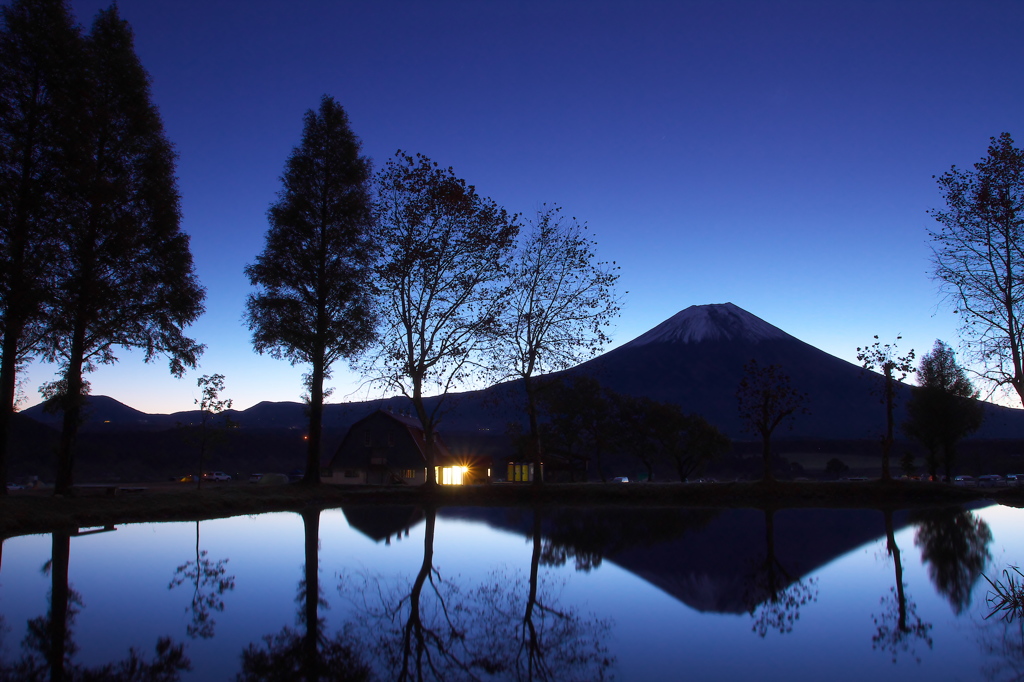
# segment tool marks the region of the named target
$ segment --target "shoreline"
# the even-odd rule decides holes
[[[946,484],[876,480],[852,482],[810,482],[642,483],[565,483],[538,485],[505,483],[439,487],[432,491],[402,487],[345,487],[326,484],[263,486],[245,484],[209,485],[201,490],[179,484],[101,486],[96,488],[131,490],[117,495],[96,494],[97,490],[85,486],[82,493],[72,497],[55,497],[50,490],[14,491],[0,501],[0,538],[70,529],[133,523],[207,520],[245,514],[326,509],[350,505],[489,506],[656,506],[714,508],[752,508],[775,510],[794,508],[854,508],[899,509],[955,505],[984,501],[1024,508],[1024,488],[962,488]]]

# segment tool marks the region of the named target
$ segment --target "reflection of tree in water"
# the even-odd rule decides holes
[[[183,585],[186,581],[194,587],[191,603],[185,610],[191,613],[191,621],[187,628],[188,637],[208,639],[214,636],[215,621],[212,617],[212,612],[222,612],[225,607],[223,594],[234,589],[234,575],[226,575],[227,558],[214,562],[207,557],[207,550],[200,551],[200,522],[196,521],[195,559],[177,567],[174,577],[167,588],[171,589]]]
[[[916,612],[916,604],[910,600],[906,592],[900,549],[896,543],[892,510],[885,510],[884,514],[887,539],[886,552],[893,559],[895,575],[895,583],[890,595],[879,600],[884,609],[881,614],[873,617],[877,630],[872,639],[873,649],[888,651],[892,658],[893,664],[897,662],[899,652],[910,653],[920,663],[915,646],[917,641],[923,641],[931,650],[933,641],[929,634],[933,624],[923,622]]]
[[[308,682],[353,682],[371,679],[369,669],[350,645],[348,629],[343,629],[331,637],[324,633],[324,621],[319,614],[319,609],[328,607],[319,583],[319,529],[320,509],[303,510],[305,562],[303,576],[299,582],[297,601],[299,605],[298,620],[303,631],[287,626],[277,633],[264,636],[261,644],[250,644],[242,654],[242,670],[236,678],[239,682],[293,682],[298,679]]]
[[[973,588],[980,578],[991,556],[987,547],[992,541],[991,531],[986,522],[969,511],[958,507],[924,511],[914,516],[918,526],[914,544],[921,549],[922,561],[928,565],[930,579],[938,592],[946,598],[958,616],[970,605]]]
[[[811,603],[816,602],[818,597],[817,580],[794,580],[775,555],[774,510],[765,510],[766,544],[766,556],[764,561],[756,567],[747,583],[748,589],[746,596],[749,612],[754,621],[751,629],[764,639],[771,630],[783,634],[791,632],[800,615],[800,609]]]
[[[535,508],[533,515],[531,568],[525,596],[522,580],[498,573],[492,575],[490,583],[479,586],[471,594],[484,628],[480,632],[479,651],[488,652],[486,670],[504,679],[527,680],[603,680],[614,661],[603,642],[611,624],[603,620],[585,621],[572,609],[559,609],[538,576],[544,550],[550,545],[542,541],[542,512]]]
[[[464,590],[432,565],[436,510],[427,509],[423,561],[410,587],[386,587],[379,577],[363,576],[364,584],[350,586],[361,597],[356,618],[358,628],[371,652],[385,671],[387,679],[400,680],[594,680],[604,679],[613,661],[602,642],[609,629],[608,622],[583,618],[574,608],[561,609],[545,589],[539,577],[542,549],[541,516],[534,518],[530,579],[526,582],[516,574],[495,573],[479,586]]]
[[[22,643],[23,656],[11,665],[0,668],[0,680],[32,682],[71,682],[99,680],[110,682],[174,682],[180,679],[180,673],[191,668],[183,646],[166,637],[158,638],[155,657],[150,661],[134,648],[130,648],[128,656],[123,660],[94,667],[87,667],[74,663],[72,659],[77,650],[72,634],[72,626],[77,615],[83,606],[81,595],[69,586],[70,533],[65,532],[52,534],[52,558],[43,568],[51,574],[50,612],[46,615],[28,621],[26,636]]]
[[[1019,619],[1012,621],[999,618],[984,621],[980,644],[982,652],[991,660],[982,666],[982,672],[987,680],[1016,681],[1024,680],[1024,620]]]

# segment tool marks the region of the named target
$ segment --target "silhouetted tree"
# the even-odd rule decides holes
[[[664,454],[654,443],[655,426],[658,418],[658,403],[650,398],[625,395],[609,392],[612,409],[614,430],[610,440],[614,447],[620,452],[638,460],[647,472],[647,481],[654,481],[655,476],[654,467],[656,460],[661,459]]]
[[[894,600],[883,598],[880,602],[887,610],[873,619],[877,629],[872,638],[873,649],[881,649],[889,652],[895,664],[900,652],[909,652],[920,662],[915,649],[916,640],[923,640],[930,650],[933,642],[929,634],[933,626],[921,620],[916,611],[916,604],[908,598],[903,573],[901,553],[896,541],[892,510],[884,510],[884,514],[887,542],[886,547],[887,555],[893,559],[895,578],[895,585],[892,589]]]
[[[197,387],[201,389],[201,397],[193,401],[199,408],[199,423],[197,428],[186,433],[198,444],[199,452],[198,470],[196,475],[197,489],[201,488],[205,466],[205,458],[208,451],[217,443],[221,442],[225,436],[225,430],[234,427],[234,423],[225,412],[232,407],[232,400],[220,397],[224,387],[224,374],[202,375],[197,380]]]
[[[591,377],[578,375],[570,378],[545,379],[537,393],[540,408],[547,418],[546,427],[546,447],[549,455],[556,455],[569,461],[593,458],[600,480],[607,481],[603,458],[611,446],[617,427],[614,420],[612,394]]]
[[[981,375],[995,387],[1011,386],[1024,401],[1024,238],[1024,151],[1015,147],[1010,133],[1004,133],[991,139],[987,156],[975,164],[972,171],[954,167],[936,179],[947,208],[929,212],[941,224],[937,231],[932,232],[934,277],[942,283],[942,290],[961,318],[963,337],[969,359],[985,367]]]
[[[825,473],[831,477],[838,478],[850,470],[847,464],[837,457],[832,457],[827,463],[825,469]]]
[[[650,424],[652,441],[665,458],[674,463],[681,482],[686,481],[689,477],[700,474],[708,464],[726,453],[731,447],[731,440],[699,414],[685,414],[677,404],[658,402],[653,407],[653,419]]]
[[[301,142],[288,157],[278,200],[268,211],[269,228],[264,251],[244,270],[252,285],[260,290],[247,298],[246,318],[257,352],[311,367],[304,379],[308,391],[309,427],[304,483],[319,484],[323,402],[330,393],[323,388],[334,363],[362,352],[372,342],[374,320],[370,271],[374,251],[371,240],[373,216],[369,187],[371,169],[369,159],[359,155],[360,143],[350,129],[347,114],[333,98],[324,95],[318,111],[306,111]]]
[[[984,418],[984,406],[977,401],[978,393],[973,387],[964,370],[957,364],[953,350],[940,340],[936,340],[933,350],[922,358],[918,371],[919,388],[914,391],[907,405],[908,419],[904,424],[904,431],[921,442],[928,449],[930,473],[934,476],[937,468],[939,451],[942,456],[946,479],[951,481],[957,441],[979,429]]]
[[[774,479],[771,469],[771,436],[775,429],[786,420],[791,419],[798,413],[807,413],[807,396],[791,386],[790,379],[778,364],[763,366],[752,359],[745,367],[745,372],[737,390],[737,395],[741,424],[747,432],[759,435],[762,439],[763,479],[769,481]]]
[[[427,486],[436,484],[434,435],[449,392],[471,380],[482,368],[481,350],[492,337],[499,313],[509,257],[518,229],[517,220],[493,201],[479,196],[474,187],[457,178],[451,168],[443,169],[422,155],[413,157],[399,151],[378,176],[379,208],[376,233],[383,254],[376,272],[381,298],[380,344],[377,352],[363,365],[363,374],[409,398],[424,433],[426,448]],[[438,397],[429,408],[423,399],[432,393]]]
[[[0,495],[6,495],[9,426],[17,398],[17,373],[23,362],[41,351],[44,306],[50,293],[61,212],[67,209],[61,180],[63,127],[72,111],[69,100],[80,74],[82,39],[66,0],[16,0],[0,9],[0,210]]]
[[[957,507],[921,512],[917,518],[917,531],[914,544],[921,549],[922,562],[928,565],[929,575],[938,593],[946,597],[956,614],[961,614],[970,604],[973,587],[978,581],[991,557],[988,547],[993,538],[991,531],[986,522],[967,510]]]
[[[64,215],[56,284],[48,315],[46,360],[60,363],[60,379],[49,386],[48,396],[58,400],[63,413],[55,493],[67,494],[72,487],[74,447],[83,404],[84,372],[115,362],[114,347],[143,349],[147,362],[162,354],[169,357],[171,374],[181,377],[186,367],[194,367],[203,347],[182,333],[202,313],[204,293],[194,274],[188,236],[179,230],[180,206],[174,171],[175,154],[164,134],[160,116],[150,100],[149,77],[135,54],[131,29],[114,6],[98,13],[86,42],[87,87],[83,88],[74,147],[66,151],[65,168],[73,209]]]
[[[596,355],[609,340],[605,329],[619,311],[619,301],[615,293],[618,267],[613,264],[596,262],[593,241],[585,235],[586,226],[561,215],[561,207],[545,205],[530,224],[530,231],[523,233],[508,275],[509,287],[499,316],[494,360],[499,378],[522,378],[526,397],[531,456],[537,472],[533,482],[541,485],[543,452],[538,415],[536,375],[569,368]]]
[[[882,480],[891,480],[890,457],[894,436],[894,413],[896,402],[896,384],[903,381],[909,374],[914,372],[913,361],[915,356],[913,348],[904,356],[896,356],[897,348],[895,343],[882,345],[875,334],[875,344],[857,348],[857,358],[865,369],[882,371],[881,384],[876,390],[886,411],[886,430],[881,440],[882,448]],[[897,336],[897,342],[902,337]]]
[[[187,628],[187,634],[192,638],[208,639],[214,637],[216,621],[212,617],[213,612],[222,612],[225,607],[223,595],[235,588],[234,575],[226,575],[226,565],[229,559],[222,559],[215,562],[207,557],[207,552],[200,549],[200,522],[196,520],[195,558],[177,567],[174,577],[168,587],[170,589],[183,585],[186,581],[194,586],[192,598],[187,610],[191,615],[191,621]]]

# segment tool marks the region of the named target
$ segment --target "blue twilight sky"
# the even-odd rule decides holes
[[[256,355],[241,321],[248,285],[242,270],[263,248],[267,208],[275,197],[286,157],[300,139],[302,115],[327,92],[344,106],[377,169],[398,149],[424,153],[512,211],[531,213],[543,202],[558,203],[591,227],[601,258],[620,263],[624,307],[613,336],[620,345],[690,305],[730,301],[809,343],[849,361],[874,334],[924,353],[939,337],[958,348],[957,321],[929,277],[928,209],[942,204],[933,178],[954,164],[967,167],[985,155],[989,138],[1007,130],[1023,144],[1024,2],[917,0],[438,1],[236,0],[119,0],[120,11],[135,29],[137,53],[153,78],[152,93],[177,152],[185,229],[191,236],[198,274],[208,291],[207,312],[190,331],[208,347],[199,370],[175,381],[162,363],[146,365],[132,352],[90,376],[94,391],[151,413],[191,409],[197,375],[222,372],[237,409],[265,400],[298,400],[304,368]],[[344,367],[336,367],[334,402],[374,397]],[[36,366],[28,374],[26,405],[39,401],[36,386],[51,377],[52,367]],[[72,0],[80,21],[87,26],[106,0]]]

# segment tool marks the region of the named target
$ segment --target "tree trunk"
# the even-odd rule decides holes
[[[305,558],[305,587],[304,618],[306,631],[302,642],[302,668],[306,682],[317,682],[320,678],[320,665],[318,645],[320,637],[319,632],[318,606],[319,598],[319,530],[320,510],[303,510]]]
[[[523,618],[523,638],[527,654],[528,668],[528,679],[534,679],[535,668],[541,668],[543,656],[540,645],[536,627],[533,621],[534,610],[537,603],[539,570],[540,560],[542,553],[542,517],[539,508],[535,508],[533,512],[533,549],[531,559],[531,567],[528,598]]]
[[[774,479],[771,463],[770,432],[764,432],[763,430],[762,435],[763,478],[764,481],[773,481]]]
[[[429,489],[437,485],[435,470],[436,454],[434,424],[427,414],[423,402],[420,384],[414,380],[414,388],[412,400],[416,413],[422,427],[425,441],[424,445],[426,470],[424,486]]]
[[[49,631],[50,645],[49,658],[50,682],[62,682],[66,679],[65,660],[67,655],[66,644],[68,637],[68,625],[70,592],[68,584],[70,547],[70,535],[65,531],[52,533],[51,596]]]
[[[907,619],[907,605],[903,577],[903,571],[900,551],[895,540],[893,517],[891,510],[883,511],[887,538],[887,552],[893,557],[898,605],[898,627],[901,632],[908,632]]]
[[[7,331],[3,339],[2,356],[0,363],[0,496],[7,496],[8,468],[11,422],[13,417],[16,389],[16,360],[18,340],[20,332],[14,332],[12,321],[8,320]]]
[[[952,446],[948,444],[943,444],[943,462],[946,479],[947,482],[953,482],[952,469],[955,459],[955,453]]]
[[[882,480],[887,481],[891,480],[890,466],[890,455],[893,442],[894,392],[892,369],[887,366],[885,370],[885,384],[886,416],[887,420],[886,433],[882,445],[883,454],[882,463]]]
[[[543,485],[543,470],[542,465],[543,457],[537,413],[536,396],[536,388],[531,376],[524,376],[524,385],[527,397],[527,409],[529,421],[529,441],[534,470],[533,485]]]
[[[78,429],[82,418],[83,397],[82,393],[83,381],[82,372],[84,351],[85,325],[83,321],[78,320],[74,329],[71,350],[64,376],[66,394],[63,397],[63,421],[58,453],[57,474],[54,495],[70,495],[72,491],[75,447]]]
[[[310,379],[309,428],[307,447],[306,467],[303,479],[303,484],[314,485],[321,483],[320,470],[323,407],[324,360],[322,349],[318,349],[313,361],[312,374]]]
[[[420,672],[414,679],[422,679],[421,661],[426,651],[425,633],[420,614],[420,600],[423,588],[432,570],[433,547],[436,517],[436,509],[429,507],[425,509],[425,529],[423,561],[411,590],[409,600],[409,619],[403,632],[403,654],[402,671],[397,680],[401,681],[412,679],[414,671]],[[415,637],[415,655],[413,651],[414,635]]]

